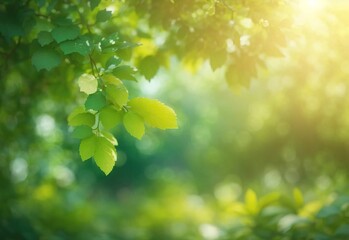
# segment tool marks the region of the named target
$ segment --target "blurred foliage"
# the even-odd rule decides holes
[[[264,1],[169,1],[52,1],[3,1],[0,5],[1,94],[0,99],[0,239],[314,239],[349,239],[348,145],[349,119],[347,94],[348,88],[348,4],[344,1]],[[59,31],[51,36],[40,32],[51,31],[56,25],[65,24],[66,18],[77,24],[81,36],[88,35],[87,25],[100,43],[103,38],[115,37],[115,33],[128,44],[126,48],[113,48],[104,54],[92,54],[98,70],[119,63],[138,67],[140,73],[118,72],[119,76],[137,81],[124,81],[131,98],[142,96],[160,99],[174,108],[178,115],[179,129],[163,133],[155,129],[151,130],[139,141],[129,136],[126,129],[118,127],[111,131],[119,137],[117,168],[107,177],[95,167],[94,162],[81,162],[78,151],[79,141],[72,138],[72,129],[67,124],[67,116],[77,104],[83,105],[86,98],[79,93],[78,78],[85,72],[92,74],[90,59],[84,55],[86,48],[70,54],[71,48],[61,47]],[[57,58],[48,53],[48,59],[39,57],[32,63],[32,55],[43,47],[52,47],[59,55],[60,64],[55,67]],[[34,69],[40,67],[53,67],[50,71]],[[85,23],[75,22],[81,20],[80,9]],[[230,86],[240,94],[232,94]],[[74,29],[67,31],[74,36]],[[240,87],[250,85],[248,90]]]

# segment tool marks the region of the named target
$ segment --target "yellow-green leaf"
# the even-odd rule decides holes
[[[145,130],[144,122],[142,118],[138,115],[130,111],[124,115],[123,120],[124,126],[128,133],[134,137],[138,139],[141,139],[144,134]]]
[[[81,158],[84,161],[94,156],[96,146],[96,142],[97,138],[96,135],[93,135],[93,136],[83,139],[80,144],[79,151]]]
[[[127,103],[128,99],[128,92],[125,86],[122,84],[117,85],[113,84],[107,84],[106,87],[107,99],[112,103],[118,108],[121,109]]]
[[[113,136],[113,134],[107,131],[103,130],[101,132],[102,136],[103,136],[111,143],[116,146],[118,145],[117,139]]]
[[[94,157],[96,163],[99,168],[107,175],[111,172],[115,164],[117,156],[116,153],[115,147],[104,137],[97,137],[95,150]]]
[[[256,214],[258,211],[258,203],[256,194],[253,190],[249,189],[248,189],[245,195],[245,199],[246,209],[249,213],[254,214]]]
[[[117,86],[122,85],[123,85],[122,81],[116,77],[112,75],[108,74],[109,75],[105,75],[104,74],[103,79],[106,84],[112,84]]]
[[[114,127],[120,122],[121,122],[121,112],[118,111],[114,108],[110,106],[103,108],[100,112],[99,118],[104,128],[108,130]]]
[[[94,125],[95,121],[95,117],[92,113],[86,112],[82,112],[84,113],[80,113],[74,116],[69,119],[68,120],[68,124],[71,126],[75,126],[86,125],[91,127]]]
[[[68,124],[72,119],[73,118],[77,115],[81,113],[85,112],[85,110],[83,106],[78,106],[80,107],[77,107],[69,114],[68,119]]]
[[[301,189],[295,188],[293,190],[293,195],[296,207],[299,208],[303,206],[304,202],[303,195],[301,191],[299,190]]]
[[[80,139],[83,139],[89,137],[93,134],[92,131],[91,127],[84,125],[80,126],[79,126],[74,129],[73,134],[72,132],[73,137]]]
[[[130,100],[128,104],[131,108],[131,110],[139,115],[143,118],[145,123],[149,124],[152,127],[163,129],[174,129],[178,128],[176,114],[173,109],[167,106],[158,100],[145,98],[135,98]]]
[[[81,92],[83,92],[87,94],[91,94],[97,91],[98,86],[98,82],[96,78],[93,75],[89,74],[83,74],[79,77],[78,82],[78,84]]]

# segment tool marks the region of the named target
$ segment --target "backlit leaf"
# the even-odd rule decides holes
[[[293,195],[296,207],[299,208],[303,206],[304,202],[303,195],[301,191],[297,188],[294,188],[293,191]]]
[[[104,74],[103,79],[106,84],[112,84],[117,86],[122,85],[123,85],[122,81],[116,77],[112,75],[108,74],[106,75],[105,76]]]
[[[68,118],[68,122],[70,122],[72,118],[81,113],[85,112],[85,110],[83,106],[79,106],[77,107],[69,114]]]
[[[102,124],[105,129],[110,129],[114,127],[119,123],[121,122],[121,113],[119,112],[114,108],[109,106],[104,108],[100,111],[99,117]]]
[[[92,136],[84,139],[83,139],[80,144],[79,151],[81,158],[84,161],[94,156],[95,152],[97,136],[95,135]]]
[[[258,203],[256,194],[253,190],[249,189],[248,189],[245,195],[245,203],[247,211],[252,214],[256,214],[258,211]]]
[[[82,113],[80,113],[71,118],[69,122],[68,120],[68,124],[71,126],[77,126],[84,125],[92,127],[94,125],[95,121],[95,117],[92,113],[86,112]]]
[[[118,141],[117,140],[110,132],[103,130],[102,129],[101,133],[109,142],[116,146],[118,145]]]
[[[214,71],[218,68],[224,65],[227,59],[227,53],[225,49],[223,49],[221,50],[211,54],[210,59],[209,57],[209,62],[212,70]]]
[[[144,122],[142,118],[136,114],[130,111],[126,113],[123,118],[123,123],[128,133],[134,137],[138,139],[141,139],[144,134],[145,130]]]
[[[128,92],[126,88],[123,84],[116,85],[112,84],[107,84],[106,87],[107,99],[111,102],[118,108],[120,109],[122,107],[127,104],[128,98]]]
[[[92,75],[90,74],[83,74],[79,77],[78,82],[78,84],[81,92],[85,92],[87,94],[91,94],[97,91],[98,83],[97,79]]]
[[[116,153],[115,147],[104,137],[97,137],[95,149],[94,156],[95,161],[98,167],[107,175],[111,172],[115,164],[117,156]]]
[[[142,98],[135,98],[130,100],[128,104],[131,108],[131,110],[141,116],[145,120],[143,121],[153,127],[161,129],[174,129],[178,128],[176,115],[172,108],[169,107],[159,101],[154,99]]]
[[[124,66],[120,66],[116,67],[113,71],[113,74],[117,77],[122,80],[127,80],[136,81],[136,79],[133,75],[138,71],[134,68],[129,66],[123,65]]]
[[[157,72],[159,68],[159,63],[156,57],[154,56],[147,56],[141,60],[138,66],[139,70],[142,75],[144,75],[147,80],[151,80],[155,75]]]
[[[79,126],[74,129],[73,134],[72,132],[73,137],[80,139],[86,138],[91,136],[93,134],[92,131],[91,127],[84,125],[80,126]]]

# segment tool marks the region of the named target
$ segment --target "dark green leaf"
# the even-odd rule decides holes
[[[327,218],[332,216],[337,215],[339,214],[341,210],[340,209],[338,206],[330,205],[328,206],[326,206],[319,211],[317,215],[318,218]]]
[[[55,67],[56,67],[60,64],[61,60],[61,56],[55,50],[51,49],[41,49],[39,50],[33,54],[32,59],[32,63],[36,68],[39,72],[42,69],[50,70]]]
[[[122,61],[121,59],[115,56],[113,56],[107,60],[106,65],[106,69],[111,70],[117,67]]]
[[[53,41],[53,39],[50,33],[46,31],[41,31],[38,35],[38,41],[41,46],[43,46],[47,45]]]
[[[104,22],[110,19],[112,15],[112,12],[110,11],[108,11],[104,9],[104,10],[99,11],[97,14],[96,18],[96,22]]]
[[[91,109],[97,111],[98,111],[104,107],[106,103],[106,99],[104,95],[101,91],[97,91],[96,93],[89,95],[85,103],[86,110],[87,109]]]
[[[69,25],[71,26],[61,26],[54,28],[51,34],[57,43],[60,43],[67,40],[71,40],[75,39],[79,36],[80,32],[80,28],[74,25]]]
[[[349,224],[343,224],[341,225],[339,226],[341,227],[338,227],[335,233],[336,236],[346,237],[349,238]]]
[[[91,10],[92,10],[98,6],[101,0],[91,0],[89,1]]]
[[[63,42],[59,45],[61,49],[64,53],[65,55],[73,53],[78,53],[82,55],[83,56],[87,56],[90,52],[90,44],[86,39],[85,41],[81,39],[77,39],[75,40],[67,41]]]

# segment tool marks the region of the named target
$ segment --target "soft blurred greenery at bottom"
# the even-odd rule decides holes
[[[72,138],[65,119],[75,98],[71,83],[63,83],[52,80],[49,87],[32,92],[23,90],[35,87],[35,82],[29,82],[21,72],[13,71],[4,82],[4,98],[0,114],[2,120],[0,166],[0,239],[189,239],[349,239],[349,197],[347,173],[349,169],[347,136],[349,131],[348,112],[341,107],[347,101],[342,94],[333,96],[330,100],[323,101],[312,85],[282,77],[283,72],[254,82],[249,90],[234,95],[221,80],[222,70],[214,73],[207,70],[207,64],[195,76],[179,70],[180,66],[174,60],[173,67],[168,71],[163,71],[150,83],[144,80],[138,84],[128,83],[132,93],[158,98],[176,110],[180,126],[178,130],[165,131],[149,130],[141,141],[135,140],[122,129],[114,129],[119,142],[117,166],[107,178],[91,160],[82,163],[78,154],[78,141]],[[321,108],[314,107],[313,102],[322,101]]]

